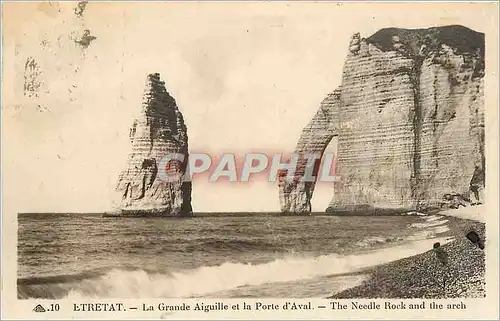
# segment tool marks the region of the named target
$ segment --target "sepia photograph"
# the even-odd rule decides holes
[[[13,300],[27,300],[154,299],[280,299],[486,299],[488,270],[486,250],[491,246],[499,250],[487,232],[489,215],[498,215],[496,195],[488,194],[498,175],[495,151],[487,152],[487,141],[496,140],[498,101],[488,107],[485,80],[489,74],[487,59],[489,30],[496,28],[490,38],[498,38],[498,23],[485,12],[499,7],[490,3],[450,4],[440,11],[435,3],[413,3],[405,13],[403,4],[364,3],[313,2],[181,2],[19,1],[2,3],[2,117],[3,235],[8,228],[16,253],[9,253],[17,293],[8,293]],[[5,217],[6,201],[13,213]]]

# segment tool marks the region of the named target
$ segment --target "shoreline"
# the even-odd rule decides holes
[[[80,216],[100,216],[104,218],[155,218],[178,219],[192,218],[213,217],[224,217],[269,216],[289,217],[314,216],[331,216],[335,217],[366,216],[424,216],[437,215],[450,216],[481,221],[485,221],[481,214],[484,210],[484,205],[471,206],[458,209],[442,210],[434,209],[418,212],[412,209],[394,208],[368,208],[362,207],[355,209],[334,210],[316,211],[300,213],[289,213],[278,211],[250,212],[194,212],[182,214],[169,214],[165,215],[160,212],[151,212],[147,210],[138,210],[119,212],[110,212],[110,211],[96,212],[22,212],[16,214],[22,217],[42,215],[60,215],[67,216],[71,215]]]
[[[351,299],[355,298],[374,299],[380,298],[391,299],[404,299],[419,298],[432,299],[455,298],[485,298],[485,252],[467,238],[466,234],[473,230],[485,241],[485,223],[468,218],[464,218],[465,214],[455,215],[450,210],[445,213],[436,214],[447,218],[450,229],[449,236],[455,238],[450,242],[438,248],[445,253],[447,263],[443,265],[437,250],[431,248],[425,252],[371,268],[364,271],[369,277],[359,285],[333,294],[327,299]]]
[[[17,213],[18,217],[31,217],[43,215],[64,216],[93,216],[107,218],[140,218],[173,219],[198,218],[213,217],[248,217],[253,216],[257,217],[261,216],[282,217],[311,217],[320,216],[343,217],[373,217],[396,216],[428,216],[436,214],[434,213],[418,213],[414,211],[404,212],[397,210],[390,210],[392,211],[378,212],[346,211],[342,212],[323,212],[299,213],[265,212],[196,212],[186,215],[155,215],[147,213],[136,214],[128,213],[88,212],[90,213],[80,212],[59,212],[55,213],[49,212],[27,212]]]

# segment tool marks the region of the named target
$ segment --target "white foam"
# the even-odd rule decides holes
[[[307,258],[301,257],[291,257],[262,264],[225,263],[218,266],[206,266],[191,270],[167,274],[149,274],[143,270],[133,271],[113,270],[104,276],[93,280],[88,280],[78,288],[69,293],[68,298],[96,297],[103,298],[124,298],[195,297],[228,290],[247,285],[261,285],[271,283],[311,279],[316,277],[355,272],[365,268],[383,264],[430,250],[435,242],[446,243],[450,241],[444,238],[435,238],[416,241],[411,243],[361,254],[344,256],[335,254]]]
[[[486,210],[485,205],[478,205],[476,206],[470,206],[464,207],[457,209],[451,209],[444,211],[440,212],[441,215],[456,217],[460,218],[473,220],[481,222],[486,222]]]
[[[447,226],[438,226],[432,229],[433,233],[438,234],[444,233],[450,231],[449,227]]]
[[[442,217],[437,215],[433,215],[433,216],[426,217],[425,220],[428,222],[436,221],[437,220],[442,219]]]
[[[264,298],[288,297],[292,296],[295,298],[324,298],[347,289],[360,285],[371,277],[368,273],[359,275],[347,275],[327,277],[320,277],[309,280],[303,280],[291,282],[277,283],[270,283],[263,285],[240,287],[230,290],[206,295],[206,297],[229,298],[245,297]]]
[[[425,228],[437,226],[442,225],[448,222],[448,220],[446,219],[442,219],[440,220],[435,220],[429,221],[426,223],[414,223],[409,226],[412,228]]]
[[[388,240],[387,238],[379,236],[375,236],[373,237],[369,237],[357,242],[356,245],[361,247],[365,247],[370,246],[376,244],[382,244],[387,242]]]

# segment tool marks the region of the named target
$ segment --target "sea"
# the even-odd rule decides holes
[[[223,214],[180,219],[166,218],[120,218],[91,214],[19,214],[18,219],[18,299],[37,298],[53,299],[68,298],[246,298],[261,297],[325,298],[335,293],[360,284],[369,277],[366,269],[430,250],[435,242],[445,243],[451,241],[446,218],[439,216],[331,216],[324,215],[280,217],[262,214],[235,215]]]

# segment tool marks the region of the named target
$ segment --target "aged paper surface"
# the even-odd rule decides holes
[[[308,319],[469,319],[498,318],[498,4],[493,2],[450,3],[224,2],[2,2],[2,318],[11,319],[125,319]]]

